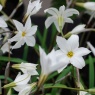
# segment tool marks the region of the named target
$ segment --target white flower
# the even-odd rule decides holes
[[[56,71],[61,68],[67,65],[66,64],[66,63],[64,59],[60,58],[60,57],[57,53],[56,55],[56,51],[54,49],[47,55],[41,47],[39,47],[40,55],[41,71],[42,69],[41,73],[44,75],[48,75],[53,72]]]
[[[4,53],[9,52],[9,43],[7,41],[1,48],[2,52]],[[10,50],[10,54],[12,54],[12,52]],[[10,48],[11,50],[12,46],[10,46]]]
[[[30,16],[35,14],[40,10],[42,2],[39,1],[41,0],[35,0],[34,2],[30,2],[32,1],[30,0],[28,6],[26,14],[26,16],[29,16],[30,14]]]
[[[76,5],[83,7],[88,10],[95,11],[95,2],[91,2],[81,3],[77,2]]]
[[[4,85],[4,88],[10,87],[14,87],[17,88],[15,87],[21,85],[25,85],[29,82],[30,78],[30,75],[29,74],[25,74],[21,75],[21,73],[18,73],[18,74],[13,82],[10,83],[6,85]]]
[[[23,45],[24,45],[25,42],[28,46],[32,46],[31,47],[35,45],[35,39],[33,35],[34,35],[37,30],[37,26],[32,26],[31,28],[31,20],[29,16],[25,24],[25,28],[23,25],[23,24],[15,20],[13,20],[14,23],[18,31],[18,33],[12,38],[7,41],[11,42],[16,41],[18,42],[11,48],[14,49],[19,48]]]
[[[68,18],[74,14],[79,14],[79,12],[75,9],[72,8],[68,9],[65,10],[65,6],[64,5],[60,7],[59,10],[59,11],[55,8],[49,8],[44,11],[46,14],[46,12],[50,14],[51,16],[46,19],[45,24],[46,28],[47,28],[53,23],[54,23],[59,33],[60,32],[61,32],[65,23],[73,23],[73,20],[70,18]]]
[[[79,34],[79,33],[84,31],[85,29],[86,24],[85,26],[85,24],[81,24],[77,26],[69,33],[75,34]]]
[[[3,17],[0,17],[0,27],[7,27],[7,26],[6,22],[1,18]],[[0,3],[0,12],[2,9],[2,5]]]
[[[38,87],[39,87],[44,83],[47,78],[49,74],[62,68],[63,66],[64,68],[68,65],[67,64],[63,58],[60,59],[60,55],[59,57],[57,53],[57,56],[56,53],[54,49],[47,55],[41,47],[39,47],[40,54],[40,58],[41,70],[41,75],[38,83]]]
[[[67,63],[70,63],[74,66],[80,69],[81,69],[85,66],[85,62],[82,56],[89,54],[91,52],[86,48],[82,47],[78,48],[79,46],[79,39],[78,35],[73,35],[67,40],[64,38],[57,36],[56,43],[57,41],[58,47],[61,49],[56,51],[61,57],[67,61]]]
[[[90,48],[94,56],[95,56],[95,49],[90,42],[87,42],[88,47]]]
[[[29,95],[34,87],[36,86],[36,83],[31,83],[33,84],[28,84],[28,85],[24,87],[25,88],[18,92],[20,93],[17,95]]]
[[[23,63],[23,62],[20,64],[15,64],[11,66],[16,69],[20,69],[22,72],[27,74],[27,73],[31,75],[38,75],[37,70],[36,72],[36,68],[37,64],[29,63]]]

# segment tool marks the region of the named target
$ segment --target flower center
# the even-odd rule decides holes
[[[26,32],[22,32],[22,33],[23,38],[26,34]]]
[[[67,53],[67,56],[71,58],[71,57],[75,54],[71,51]]]
[[[64,27],[63,26],[63,18],[64,17],[60,16],[58,18],[58,23],[60,28]]]

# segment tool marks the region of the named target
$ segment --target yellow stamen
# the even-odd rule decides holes
[[[26,34],[26,32],[22,32],[22,33],[23,38]]]
[[[71,57],[75,54],[71,51],[67,53],[67,56],[71,58]]]

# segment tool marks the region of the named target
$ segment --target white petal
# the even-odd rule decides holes
[[[26,31],[30,29],[32,24],[31,23],[30,15],[27,19],[26,24],[25,22],[25,27]]]
[[[59,8],[60,13],[63,13],[65,10],[65,6],[64,5]]]
[[[58,46],[63,52],[64,53],[68,53],[66,52],[70,49],[69,48],[67,44],[67,40],[66,39],[59,36],[57,36],[56,41],[58,45]]]
[[[82,47],[79,48],[74,51],[75,52],[75,56],[83,56],[89,54],[91,51],[86,48]]]
[[[73,20],[70,18],[65,18],[65,20],[64,18],[65,22],[69,23],[73,23]]]
[[[81,69],[85,66],[85,62],[83,58],[81,57],[73,57],[73,59],[72,57],[70,61],[71,63],[71,64],[77,68]]]
[[[47,63],[46,60],[47,62],[46,58],[46,54],[42,48],[40,47],[39,46],[40,58],[41,69],[42,71],[40,72],[45,73],[47,67]],[[48,71],[47,72],[48,74]]]
[[[64,13],[66,17],[70,17],[71,16],[74,14],[78,14],[79,16],[79,12],[75,9],[71,8],[73,9],[69,8],[71,9],[66,9]]]
[[[2,5],[0,3],[0,12],[2,9]]]
[[[33,88],[29,85],[27,86],[23,89],[20,91],[18,95],[29,95],[32,89]]]
[[[1,49],[3,53],[8,52],[9,52],[9,43],[7,41],[1,48]],[[11,49],[11,46],[10,47]],[[11,53],[11,52],[10,51],[10,53]]]
[[[81,91],[80,90],[79,95],[87,95],[85,94],[89,95],[91,94],[86,94],[89,92]]]
[[[56,27],[58,32],[60,32],[60,29],[57,21],[55,19],[54,23]],[[64,26],[64,23],[63,24]]]
[[[47,18],[45,22],[45,25],[47,29],[54,21],[56,19],[52,16],[51,16]]]
[[[30,15],[34,15],[35,14],[39,11],[42,6],[41,7],[42,3],[42,1],[40,4],[40,0],[37,0],[35,1],[36,3],[34,7],[33,10],[32,10]],[[38,2],[36,2],[36,1],[37,1]]]
[[[27,34],[25,35],[30,36],[31,36],[35,34],[37,30],[37,26],[35,25],[36,26],[32,26],[28,31],[27,29]]]
[[[78,33],[84,30],[86,25],[85,24],[81,24],[77,26],[70,32],[73,33]]]
[[[70,46],[70,49],[73,50],[79,47],[79,39],[78,35],[71,35],[69,39],[68,40],[68,46]]]
[[[18,85],[14,87],[13,87],[15,91],[19,92],[20,91],[24,89],[27,85],[28,84],[24,85]]]
[[[89,10],[93,10],[94,12],[95,8],[95,2],[86,2],[85,4],[84,2],[84,7]]]
[[[1,18],[0,19],[0,27],[7,27],[7,25],[5,21]]]
[[[30,75],[28,74],[22,74],[24,75],[20,75],[19,77],[15,77],[17,78],[13,81],[17,84],[15,85],[24,85],[28,83],[30,79]]]
[[[34,37],[32,36],[30,37],[26,37],[25,40],[26,44],[29,46],[33,47],[34,46],[36,42]]]
[[[58,10],[55,8],[49,8],[44,11],[46,14],[46,12],[54,16],[58,16],[59,14]]]
[[[62,72],[67,66],[67,65],[63,67],[59,69],[58,68],[58,73]]]
[[[24,30],[23,25],[23,24],[16,20],[13,20],[14,23],[18,31],[23,31]]]
[[[0,19],[1,17],[4,21],[8,21],[10,19],[5,15],[4,15],[0,16]]]
[[[16,49],[22,47],[20,46],[24,45],[25,42],[24,39],[22,39],[16,43],[12,48],[12,49]]]
[[[8,42],[10,42],[19,41],[21,38],[21,34],[19,33],[18,32],[15,36],[9,39],[8,38]]]
[[[27,63],[21,63],[20,66],[20,68],[23,73],[27,73],[31,75],[38,75],[37,70],[36,72],[36,68],[37,64]]]
[[[90,48],[94,56],[95,56],[95,49],[90,42],[87,42],[88,47]]]

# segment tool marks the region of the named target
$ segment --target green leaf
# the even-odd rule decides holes
[[[42,36],[39,30],[37,30],[36,35],[37,36],[39,41],[40,41],[41,44],[42,40]]]
[[[28,50],[29,48],[26,43],[24,47],[23,59],[23,60],[27,60]]]
[[[17,58],[10,58],[11,63],[12,62],[19,63],[23,62],[27,62],[27,61]],[[9,60],[9,58],[4,56],[0,56],[0,61],[3,61],[8,62]]]
[[[0,75],[0,79],[3,79],[4,81],[5,77],[4,75]],[[14,81],[12,79],[8,77],[7,80],[11,82]]]
[[[94,61],[92,57],[90,55],[89,58],[89,88],[95,87],[94,86],[94,82],[95,84],[94,78],[95,80],[95,75],[94,70],[95,72],[94,67]]]
[[[71,71],[72,67],[73,66],[68,66],[67,68],[62,71],[62,74],[61,72],[59,76],[58,76],[56,81],[57,81],[64,77],[65,76]]]

